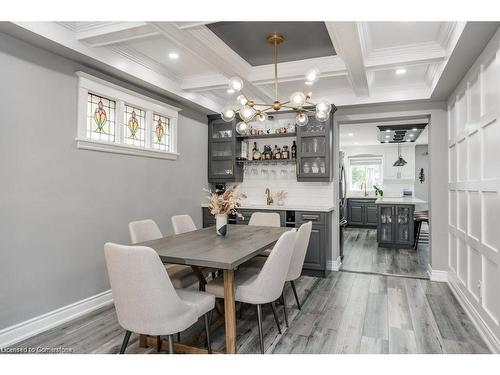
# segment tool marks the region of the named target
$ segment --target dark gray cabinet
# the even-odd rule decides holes
[[[400,205],[378,204],[378,216],[377,239],[380,246],[387,247],[410,248],[413,246],[414,238],[414,205]]]
[[[242,165],[236,162],[236,157],[240,154],[241,148],[241,142],[236,141],[235,127],[236,119],[231,122],[226,122],[221,119],[220,115],[210,115],[208,118],[208,182],[214,183],[223,182],[239,182],[243,181],[243,169]]]
[[[378,223],[378,212],[377,205],[373,202],[375,202],[376,198],[348,198],[348,224],[352,226],[372,227],[376,227]]]
[[[272,210],[266,209],[265,212],[276,212],[280,214],[281,222],[281,226],[294,228],[298,228],[305,223],[311,221],[313,226],[303,268],[303,273],[309,275],[325,277],[328,273],[327,266],[327,261],[331,258],[332,240],[332,229],[331,214],[323,212],[294,211]],[[231,224],[247,225],[251,215],[253,212],[264,211],[253,209],[239,209],[244,218],[229,217],[227,221]],[[206,207],[202,208],[203,214],[203,227],[215,226],[215,220]]]
[[[332,148],[333,142],[333,119],[336,109],[333,105],[329,120],[325,122],[320,122],[313,116],[309,116],[309,120],[308,124],[302,127],[297,126],[297,181],[306,181],[317,182],[332,181],[333,173]]]

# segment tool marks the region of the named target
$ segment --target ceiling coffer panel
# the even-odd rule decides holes
[[[272,48],[265,41],[267,36],[276,33],[282,34],[287,42],[280,46],[279,62],[287,62],[336,55],[334,48],[324,22],[217,22],[206,26],[235,52],[252,66],[273,64]]]

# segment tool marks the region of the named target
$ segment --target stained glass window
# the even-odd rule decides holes
[[[139,108],[128,105],[125,105],[124,122],[124,140],[126,144],[130,144],[135,146],[144,147],[145,145],[145,111]]]
[[[170,146],[169,142],[170,136],[170,127],[169,118],[155,113],[153,115],[152,138],[152,144],[153,148],[158,150],[165,151],[169,151]]]
[[[88,92],[87,113],[87,137],[93,139],[114,142],[115,140],[115,116],[116,102],[101,96]]]

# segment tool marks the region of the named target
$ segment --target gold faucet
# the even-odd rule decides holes
[[[362,182],[360,186],[362,190],[363,188],[364,186],[364,197],[367,197],[368,196],[367,187],[365,182],[363,182],[363,184]]]
[[[266,188],[265,193],[267,195],[266,202],[268,206],[273,204],[274,202],[270,192],[270,189],[268,188]]]

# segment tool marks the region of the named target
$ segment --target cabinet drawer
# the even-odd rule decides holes
[[[285,222],[285,215],[284,211],[274,210],[269,210],[247,209],[240,209],[239,211],[244,218],[243,219],[238,217],[236,219],[236,223],[239,224],[244,225],[248,225],[249,220],[253,213],[257,212],[274,213],[278,213],[280,216],[280,226],[284,226]]]
[[[296,222],[299,223],[303,223],[311,221],[313,224],[318,225],[324,225],[326,222],[326,213],[322,212],[309,212],[297,211],[296,214]]]

